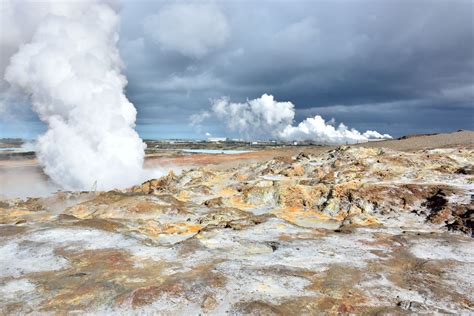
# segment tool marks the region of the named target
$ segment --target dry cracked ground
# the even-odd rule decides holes
[[[474,313],[474,244],[473,239],[474,151],[467,148],[457,148],[404,152],[371,148],[342,147],[317,155],[302,153],[293,157],[283,157],[223,170],[197,168],[146,182],[128,190],[104,192],[60,192],[44,198],[0,199],[0,309],[2,314],[45,313],[158,314],[277,315],[326,313]]]

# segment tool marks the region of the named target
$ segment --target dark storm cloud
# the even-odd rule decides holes
[[[329,119],[333,117],[347,125],[362,129],[370,128],[398,135],[408,132],[440,131],[461,128],[473,128],[474,66],[473,3],[468,1],[302,1],[242,2],[208,2],[209,16],[219,11],[226,20],[228,32],[219,44],[211,43],[207,52],[198,56],[192,54],[192,48],[178,41],[189,41],[192,34],[176,32],[170,27],[168,36],[174,36],[171,44],[157,41],[150,26],[143,22],[160,15],[161,10],[168,10],[175,4],[166,2],[151,5],[147,2],[124,3],[121,47],[129,79],[128,95],[139,109],[139,123],[173,125],[188,129],[188,116],[208,108],[211,99],[227,96],[236,101],[255,98],[264,93],[273,94],[277,100],[294,102],[296,109],[296,120],[300,121],[311,115],[320,114]],[[196,21],[197,33],[202,25],[202,21]],[[186,22],[192,25],[194,21],[191,14]],[[206,45],[206,38],[203,34],[200,40]],[[182,21],[176,16],[176,23]]]
[[[237,102],[259,97],[264,93],[273,94],[278,101],[291,101],[296,106],[296,121],[319,114],[328,119],[333,117],[338,121],[362,130],[373,129],[396,136],[407,133],[443,131],[474,127],[474,50],[473,2],[460,0],[444,1],[439,0],[357,1],[342,0],[320,1],[215,1],[204,2],[138,1],[126,0],[121,5],[122,24],[119,44],[128,81],[127,95],[138,109],[138,125],[144,130],[168,134],[178,131],[181,136],[202,137],[207,130],[215,135],[228,135],[224,126],[211,119],[204,123],[199,135],[189,124],[189,116],[210,108],[210,100],[226,96]]]

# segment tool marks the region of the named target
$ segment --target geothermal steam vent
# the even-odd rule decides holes
[[[83,1],[58,5],[50,4],[49,10],[40,21],[30,43],[22,46],[12,58],[6,71],[5,78],[11,83],[20,87],[31,96],[34,111],[48,126],[47,132],[38,139],[37,153],[39,161],[52,180],[66,189],[90,189],[96,181],[99,189],[109,189],[133,184],[141,180],[145,145],[135,131],[136,110],[123,93],[127,80],[121,73],[122,64],[117,47],[119,20],[117,13],[108,5],[94,1]]]

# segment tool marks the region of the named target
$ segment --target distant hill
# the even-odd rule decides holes
[[[421,149],[444,148],[457,146],[474,147],[474,131],[462,130],[456,132],[450,133],[422,134],[404,136],[397,139],[359,144],[356,146],[369,147],[384,147],[399,150],[417,150]]]

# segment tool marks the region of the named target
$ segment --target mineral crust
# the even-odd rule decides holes
[[[159,313],[167,315],[232,314],[276,315],[328,313],[474,313],[474,244],[473,240],[474,154],[472,149],[456,148],[402,152],[380,148],[340,147],[321,154],[303,153],[227,169],[195,168],[149,181],[129,189],[104,192],[59,192],[48,197],[23,200],[2,198],[0,203],[0,310],[2,314],[33,313]]]

